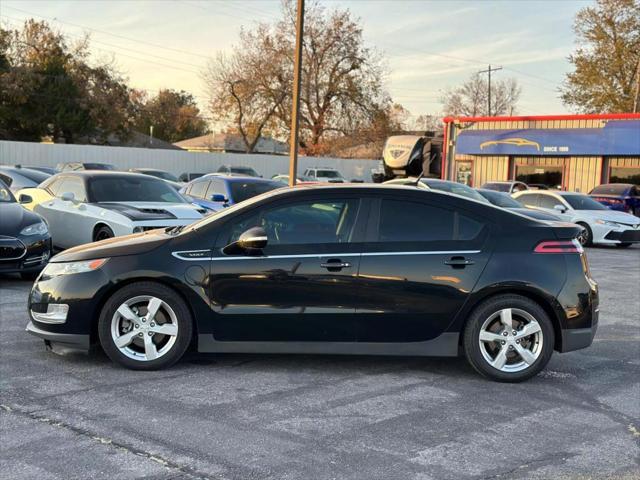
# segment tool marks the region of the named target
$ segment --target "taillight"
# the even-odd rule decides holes
[[[538,244],[534,249],[534,253],[550,254],[565,253],[573,253],[580,254],[584,251],[582,246],[577,239],[575,239],[568,241],[543,241]]]

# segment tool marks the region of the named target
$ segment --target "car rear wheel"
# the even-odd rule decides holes
[[[193,329],[191,313],[182,298],[171,289],[162,285],[149,282],[142,282],[129,285],[116,292],[106,303],[101,312],[98,327],[100,342],[105,352],[113,361],[131,369],[142,370],[155,370],[169,367],[180,359],[190,344]]]
[[[591,246],[593,241],[593,235],[591,230],[589,226],[584,223],[579,222],[577,223],[583,230],[578,234],[577,238],[582,246]]]
[[[107,239],[112,238],[115,236],[113,231],[108,226],[104,225],[99,227],[96,231],[94,235],[94,241],[99,241]]]
[[[506,382],[518,382],[528,379],[540,372],[548,362],[553,352],[554,344],[554,330],[550,319],[542,307],[530,299],[522,296],[509,294],[494,297],[484,302],[474,310],[465,327],[463,341],[466,358],[473,368],[483,375],[497,381]]]

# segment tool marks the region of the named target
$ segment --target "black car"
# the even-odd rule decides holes
[[[485,198],[494,205],[539,220],[550,221],[562,221],[562,219],[556,215],[538,210],[531,209],[526,207],[511,197],[508,193],[494,190],[482,189],[477,189],[478,192]]]
[[[57,172],[77,171],[92,170],[100,170],[115,171],[116,169],[114,165],[105,163],[101,163],[91,162],[87,163],[79,162],[66,162],[57,164],[56,169]]]
[[[0,180],[0,273],[19,273],[25,278],[33,279],[49,260],[51,252],[51,238],[46,224],[40,216],[26,209],[19,204],[6,184]]]
[[[129,171],[135,173],[139,173],[151,176],[165,180],[170,182],[174,184],[178,184],[179,180],[176,176],[166,171],[158,169],[148,168],[130,168]]]
[[[85,349],[98,341],[112,360],[132,369],[148,370],[166,367],[177,361],[192,344],[199,352],[242,352],[457,356],[461,351],[479,373],[500,381],[521,381],[541,371],[555,350],[563,352],[589,347],[595,334],[598,317],[598,288],[590,276],[584,253],[575,238],[581,229],[569,224],[543,223],[455,195],[400,186],[362,185],[314,185],[274,190],[231,207],[184,228],[171,228],[107,240],[74,248],[55,256],[33,287],[29,299],[30,322],[26,330],[47,341]]]
[[[0,181],[1,181],[14,192],[24,188],[29,188],[38,186],[39,184],[48,179],[51,175],[39,171],[21,167],[0,166]]]

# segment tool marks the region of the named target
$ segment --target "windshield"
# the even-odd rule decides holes
[[[317,170],[316,176],[318,177],[331,178],[342,178],[342,176],[338,171],[332,170]]]
[[[229,185],[231,197],[235,203],[241,202],[260,194],[282,187],[282,183],[275,181],[268,181],[264,182],[230,182]]]
[[[17,169],[17,173],[18,173],[24,177],[38,184],[42,183],[44,181],[50,177],[50,175],[39,171],[26,169]]]
[[[420,180],[432,189],[452,193],[485,203],[489,203],[487,199],[486,199],[476,191],[469,186],[456,182],[432,180],[428,179],[422,179]]]
[[[481,188],[486,189],[503,192],[509,192],[511,187],[511,184],[507,183],[485,183],[485,184],[481,186]]]
[[[150,171],[144,171],[140,172],[142,173],[159,178],[170,181],[174,182],[178,182],[178,178],[168,172],[162,171],[148,170]]]
[[[231,173],[240,174],[250,176],[257,177],[259,176],[257,172],[253,169],[249,167],[230,167],[230,169]]]
[[[604,206],[600,203],[596,201],[585,195],[573,194],[569,194],[567,195],[562,195],[562,198],[567,201],[572,208],[576,210],[608,210],[608,208]]]
[[[488,200],[494,205],[504,208],[521,208],[523,204],[521,204],[515,200],[507,193],[497,191],[485,190],[480,190],[479,193]]]
[[[169,184],[161,180],[153,178],[127,177],[110,177],[95,178],[90,181],[89,188],[89,197],[91,202],[153,202],[176,203],[187,203],[185,199]]]
[[[0,180],[0,203],[11,203],[15,202],[15,199],[6,184]]]
[[[85,170],[107,170],[112,171],[116,169],[113,165],[100,163],[84,163],[83,165]]]
[[[631,184],[607,184],[605,185],[601,185],[594,188],[591,192],[592,195],[596,194],[615,195],[625,195],[627,191],[631,188]]]

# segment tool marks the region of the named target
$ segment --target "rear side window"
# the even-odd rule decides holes
[[[424,242],[466,240],[472,240],[478,236],[484,227],[483,223],[456,211],[421,203],[395,200],[383,200],[380,215],[378,242]]]
[[[538,194],[527,194],[517,197],[518,201],[524,205],[528,207],[536,207],[538,204],[538,198],[541,196]]]
[[[204,199],[206,196],[207,189],[209,185],[209,181],[199,181],[193,183],[189,193],[191,196]]]

